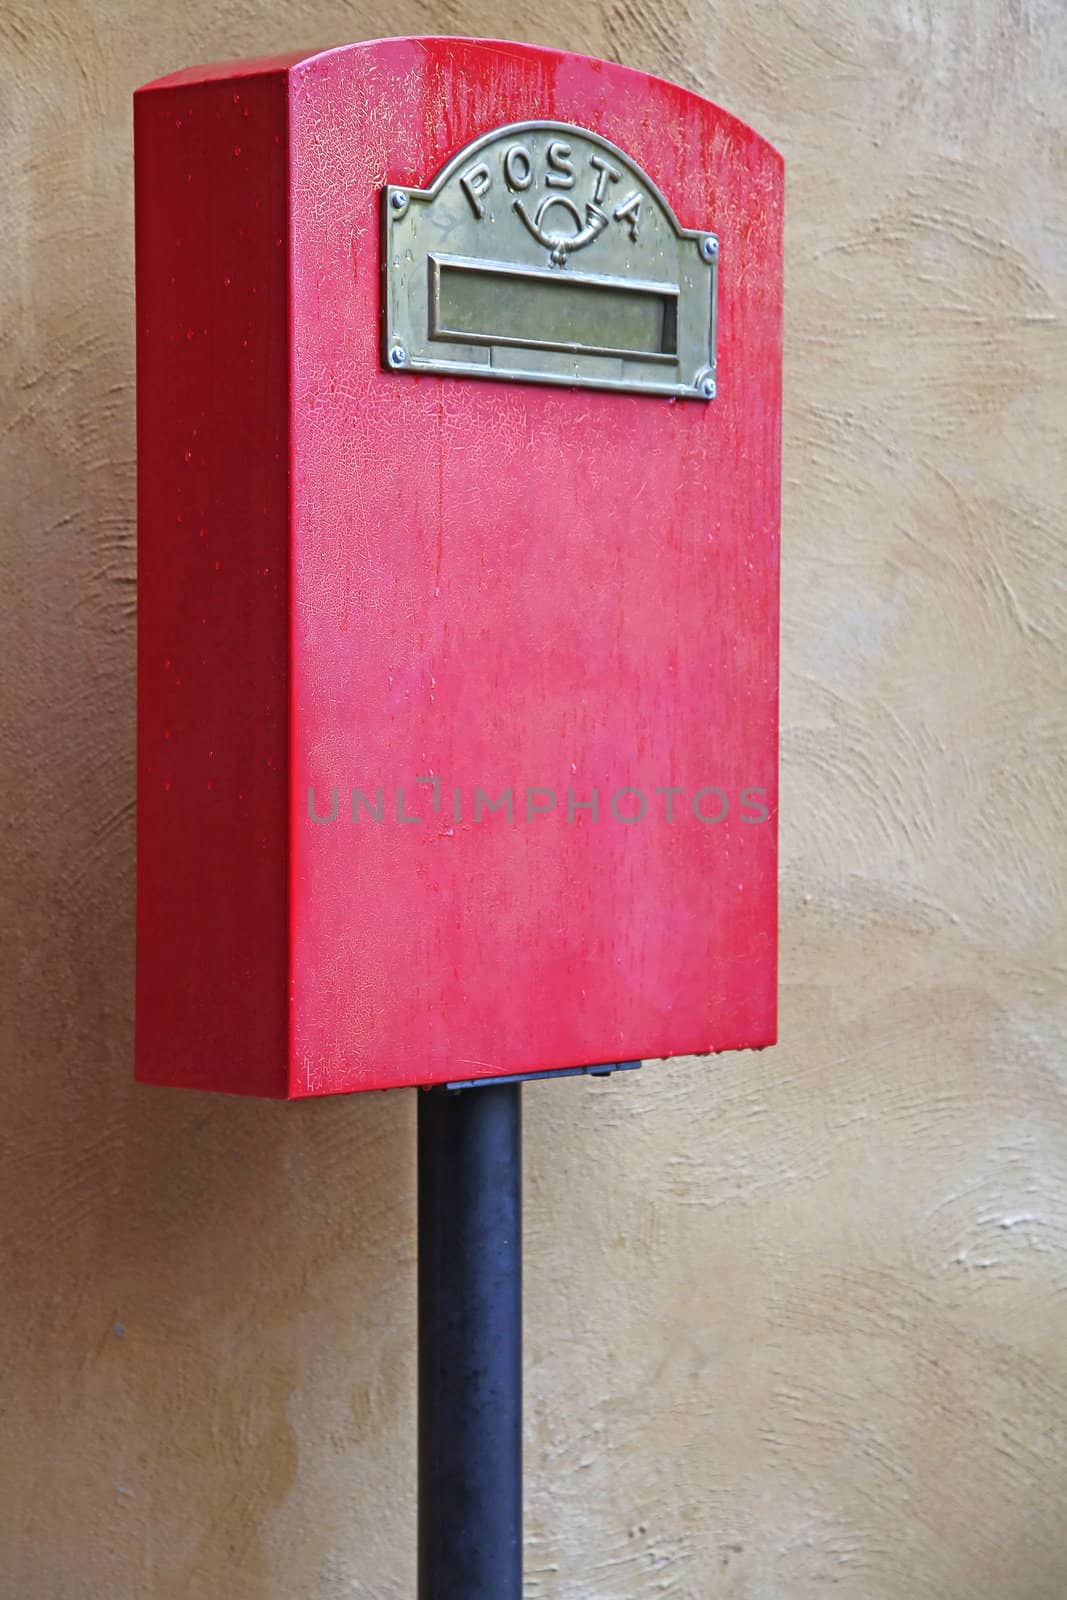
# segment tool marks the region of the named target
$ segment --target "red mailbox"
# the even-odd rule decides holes
[[[433,37],[368,43],[314,55],[195,69],[150,84],[136,95],[139,605],[137,1076],[144,1081],[285,1097],[530,1073],[772,1043],[775,1027],[777,640],[780,451],[782,163],[771,145],[728,114],[685,90],[614,64],[521,45]]]

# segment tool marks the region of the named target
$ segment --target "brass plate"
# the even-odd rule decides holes
[[[718,240],[712,232],[682,229],[658,187],[615,145],[588,130],[552,122],[525,122],[494,130],[460,151],[425,191],[388,185],[383,194],[383,362],[394,370],[558,384],[708,400],[714,398]]]

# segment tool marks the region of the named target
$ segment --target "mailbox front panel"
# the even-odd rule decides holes
[[[428,38],[362,45],[260,69],[285,86],[286,228],[274,246],[287,256],[287,364],[285,566],[286,671],[269,685],[288,705],[285,925],[258,930],[267,954],[250,976],[251,1000],[215,984],[211,1013],[179,1027],[184,1053],[223,1041],[232,1087],[300,1095],[484,1077],[768,1044],[775,1035],[777,644],[781,343],[782,162],[767,143],[719,109],[669,84],[608,63],[511,44]],[[455,161],[485,210],[459,250],[430,249],[426,296],[443,293],[451,342],[481,359],[546,362],[527,380],[390,363],[388,192],[427,194]],[[637,256],[632,196],[647,177],[695,254],[678,258],[703,296],[712,279],[696,272],[702,238],[716,239],[717,323],[708,361],[671,362],[670,266]],[[213,850],[214,880],[150,866],[152,890],[201,941],[197,960],[226,963],[226,941],[209,930],[212,903],[242,891]],[[159,1081],[202,1081],[165,1046],[159,1018],[181,1007],[156,981],[139,996],[139,1075]],[[263,1078],[264,1030],[242,1078],[240,1026],[221,1012],[230,1001],[285,1020],[283,1084]],[[623,334],[631,372],[676,371],[680,388],[714,374],[711,393],[671,395],[613,386]],[[548,241],[523,261],[519,296],[508,274],[517,200]],[[550,364],[574,347],[576,367],[607,382],[572,388]],[[490,140],[495,130],[535,123],[579,131],[526,137]],[[607,178],[588,152],[614,146],[633,164]],[[140,838],[151,858],[158,845],[154,788]],[[156,939],[154,906],[141,906],[141,943]],[[238,741],[242,691],[236,680],[226,691]],[[579,237],[589,217],[592,237],[569,254],[558,238]],[[278,950],[289,975],[285,997],[276,995]],[[488,148],[489,189],[477,166]]]

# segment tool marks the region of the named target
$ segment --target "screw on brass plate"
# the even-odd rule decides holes
[[[408,202],[408,197],[403,191],[395,190],[391,194],[390,199],[390,203],[393,209],[398,212],[402,211],[406,206]]]
[[[712,235],[706,235],[701,242],[701,253],[704,259],[709,261],[713,260],[717,257],[719,250],[719,242],[716,236]]]
[[[714,378],[710,376],[705,376],[700,383],[700,392],[703,398],[710,400],[715,398],[716,394],[716,382]]]
[[[406,363],[407,357],[407,353],[403,346],[399,345],[395,345],[390,349],[388,358],[391,365],[395,367],[401,367]]]

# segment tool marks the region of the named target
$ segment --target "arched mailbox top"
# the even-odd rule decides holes
[[[713,111],[728,129],[731,138],[754,142],[781,164],[782,158],[772,142],[732,113],[694,92],[658,75],[575,52],[510,40],[444,35],[419,36],[387,36],[319,49],[194,65],[152,80],[137,89],[137,96],[157,91],[266,75],[298,74],[388,52],[393,55],[406,49],[420,55],[436,54],[446,61],[455,60],[465,52],[482,55],[494,51],[506,51],[516,62],[528,58],[569,73],[583,71],[647,93],[650,88],[665,94],[680,105],[686,102]]]

